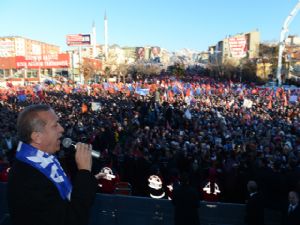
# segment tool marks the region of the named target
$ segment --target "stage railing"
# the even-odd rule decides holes
[[[97,225],[101,224],[110,225],[174,225],[174,209],[170,200],[162,200],[140,197],[116,195],[97,194],[92,211],[89,225]],[[245,205],[228,203],[214,203],[201,201],[199,212],[200,221],[201,225],[244,225]],[[0,225],[9,225],[9,216],[7,208],[6,195],[6,184],[0,182]],[[265,212],[265,225],[280,225],[280,213],[266,209]]]

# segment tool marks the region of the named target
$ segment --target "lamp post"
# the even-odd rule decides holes
[[[277,73],[276,75],[279,87],[282,83],[281,77],[282,63],[282,56],[285,45],[286,35],[287,34],[289,25],[298,12],[300,8],[300,0],[299,0],[284,22],[281,33],[280,34],[279,48],[278,59]]]

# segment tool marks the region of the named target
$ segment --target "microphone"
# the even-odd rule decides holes
[[[68,147],[73,146],[76,150],[76,143],[71,140],[73,139],[69,138],[64,138],[62,142],[62,145],[66,148],[70,148]],[[94,150],[91,150],[91,154],[93,157],[98,158],[100,157],[100,153]]]

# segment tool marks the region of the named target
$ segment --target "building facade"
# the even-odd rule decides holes
[[[213,64],[222,64],[226,61],[230,61],[239,66],[241,59],[246,58],[250,59],[254,58],[258,58],[259,54],[260,35],[258,31],[253,31],[248,33],[242,33],[227,37],[220,41],[214,46],[210,46],[208,50],[210,55],[210,59],[209,62]]]
[[[61,53],[59,46],[54,45],[39,41],[33,40],[26,38],[18,36],[8,36],[6,37],[0,37],[0,78],[5,79],[31,81],[40,81],[42,76],[54,76],[57,72],[68,71],[70,64],[70,58],[69,54],[65,53]]]

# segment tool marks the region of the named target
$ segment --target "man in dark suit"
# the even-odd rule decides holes
[[[91,146],[81,143],[76,144],[75,160],[77,165],[78,171],[72,185],[54,154],[60,149],[60,139],[64,130],[58,121],[58,117],[52,108],[46,105],[32,105],[25,108],[19,115],[17,123],[18,136],[20,140],[16,155],[15,163],[9,173],[8,188],[8,205],[12,223],[14,225],[84,225],[88,224],[89,212],[95,197],[97,184],[95,178],[91,173],[92,160],[91,157]]]
[[[183,174],[180,179],[180,183],[179,187],[174,189],[172,201],[175,207],[175,225],[199,225],[200,223],[198,213],[199,204],[200,198],[199,194],[196,189],[189,185],[189,179],[188,174]]]
[[[249,181],[247,184],[247,188],[249,193],[249,197],[246,204],[246,208],[245,223],[248,225],[264,225],[264,212],[263,201],[261,195],[258,191],[256,182],[254,181]]]
[[[290,191],[288,196],[289,204],[287,208],[284,213],[284,219],[283,224],[286,225],[299,225],[300,223],[300,212],[299,199],[299,195],[298,193],[294,191]]]

